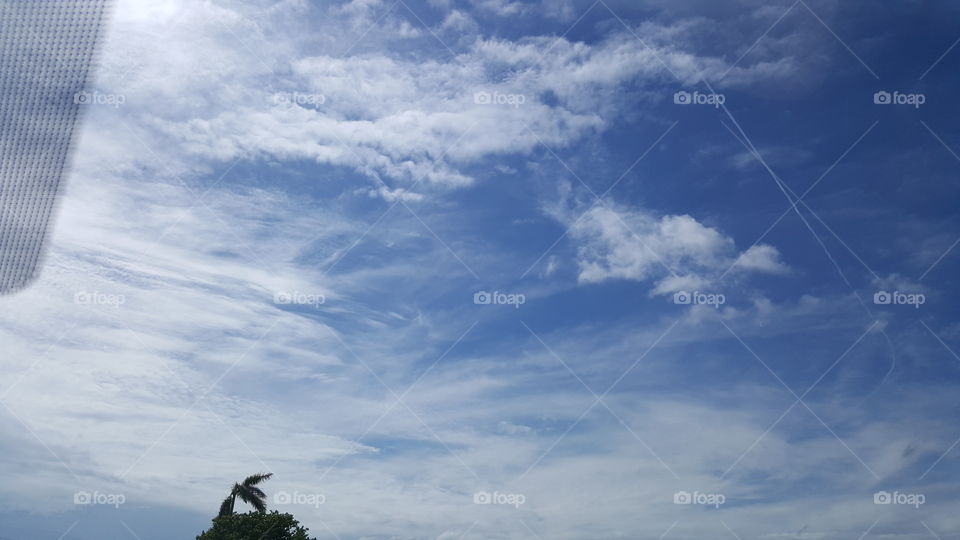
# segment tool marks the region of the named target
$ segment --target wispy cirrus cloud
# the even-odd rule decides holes
[[[562,148],[608,127],[620,107],[631,99],[662,101],[679,78],[689,83],[722,71],[727,64],[719,58],[699,57],[676,48],[677,38],[697,32],[684,23],[673,29],[646,25],[639,30],[655,44],[650,48],[626,28],[590,45],[552,36],[532,36],[517,41],[477,34],[471,42],[458,43],[454,56],[439,60],[369,52],[359,48],[337,55],[312,53],[319,44],[295,35],[279,36],[280,28],[296,12],[307,18],[318,16],[317,9],[293,2],[284,10],[251,8],[262,18],[254,25],[248,15],[225,6],[168,7],[160,17],[146,17],[139,7],[120,12],[123,30],[108,53],[123,60],[115,66],[108,65],[101,83],[104,88],[124,89],[128,113],[144,118],[147,129],[135,122],[137,134],[160,151],[175,140],[193,159],[227,161],[246,156],[304,159],[350,168],[368,175],[375,184],[389,178],[398,190],[419,179],[442,186],[464,186],[475,180],[468,167],[490,157],[528,154],[541,143]],[[383,40],[417,38],[418,42],[447,47],[440,34],[412,35],[390,25],[410,14],[404,7],[365,2],[332,8],[328,15],[376,24],[376,31],[345,43],[367,44]],[[126,53],[144,46],[134,36],[160,32],[168,35],[177,47],[152,49],[149,64]],[[790,68],[779,74],[738,67],[731,81],[793,77]],[[276,96],[313,96],[314,100],[280,99]],[[611,100],[611,90],[635,89]],[[336,22],[325,24],[338,33]],[[377,188],[387,196],[396,191]]]

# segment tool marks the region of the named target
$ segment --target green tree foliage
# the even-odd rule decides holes
[[[232,514],[220,516],[213,519],[213,525],[210,530],[204,532],[197,536],[195,540],[317,540],[308,536],[308,530],[304,527],[290,514],[273,511],[269,513],[253,512],[241,514]]]

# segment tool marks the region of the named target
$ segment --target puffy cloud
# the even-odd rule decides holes
[[[716,229],[705,226],[689,215],[668,215],[659,217],[649,212],[633,210],[619,210],[605,206],[594,206],[571,226],[570,233],[578,247],[579,282],[594,283],[614,279],[628,279],[642,281],[654,280],[653,294],[664,294],[678,290],[702,287],[732,267],[741,271],[752,271],[768,273],[783,273],[788,267],[779,260],[779,253],[775,247],[764,244],[757,245],[738,255],[733,240]]]
[[[790,268],[780,260],[780,252],[773,246],[765,244],[758,244],[751,247],[740,255],[736,262],[737,268],[744,270],[750,270],[767,273],[780,274],[788,272]]]

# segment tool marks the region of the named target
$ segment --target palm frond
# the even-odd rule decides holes
[[[259,494],[255,492],[249,486],[241,486],[241,488],[237,494],[240,499],[253,507],[257,512],[261,513],[266,512],[265,495],[262,495],[262,491],[258,490]]]
[[[259,473],[249,476],[241,483],[235,483],[226,499],[221,504],[218,516],[233,515],[237,498],[253,507],[256,512],[261,513],[266,512],[266,494],[259,488],[256,485],[272,477],[274,473]]]
[[[259,488],[255,486],[243,486],[251,493],[258,498],[262,499],[266,499],[266,494]]]
[[[258,473],[247,477],[243,482],[243,486],[252,486],[260,483],[268,479],[273,476],[273,473]]]

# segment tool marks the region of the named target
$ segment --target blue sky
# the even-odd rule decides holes
[[[255,471],[270,471],[271,507],[294,513],[318,539],[948,538],[960,535],[953,503],[958,496],[960,335],[952,276],[958,272],[960,138],[957,131],[958,7],[947,3],[731,2],[509,1],[121,2],[116,7],[94,92],[123,98],[120,106],[90,104],[42,277],[29,290],[0,299],[4,382],[0,386],[0,447],[8,475],[0,490],[0,538],[190,538],[206,527],[231,483]],[[475,504],[478,492],[501,495],[524,504]],[[74,504],[78,492],[102,502],[122,496],[123,505]],[[482,291],[502,294],[483,304]]]

